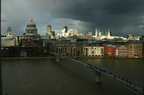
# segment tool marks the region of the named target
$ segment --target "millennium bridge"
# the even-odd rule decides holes
[[[144,86],[128,79],[128,78],[115,73],[105,68],[101,68],[88,63],[77,60],[68,56],[56,53],[50,52],[50,54],[55,55],[56,59],[56,61],[60,61],[60,57],[61,58],[72,61],[79,64],[83,65],[91,69],[95,72],[96,76],[96,82],[101,82],[101,76],[104,75],[105,75],[116,81],[121,84],[135,92],[139,94],[140,95],[144,95]]]

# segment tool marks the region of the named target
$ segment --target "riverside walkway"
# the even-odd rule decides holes
[[[50,52],[50,54],[55,55],[57,59],[55,60],[58,61],[59,61],[59,58],[61,58],[69,60],[74,62],[85,66],[91,69],[95,72],[96,76],[96,82],[101,82],[101,75],[105,75],[116,81],[130,89],[135,92],[141,95],[144,95],[144,86],[130,80],[128,78],[115,73],[107,69],[98,67],[88,63],[80,61],[70,57],[63,55],[61,55],[57,53]]]

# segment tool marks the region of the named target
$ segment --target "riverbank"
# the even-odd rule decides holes
[[[142,58],[135,58],[121,57],[73,57],[71,58],[82,59],[144,59]],[[2,61],[4,59],[52,59],[57,57],[53,56],[48,56],[46,57],[1,57]]]
[[[77,57],[75,58],[82,59],[143,59],[144,57],[139,58],[135,58],[125,57]]]
[[[46,57],[4,57],[0,58],[3,60],[4,59],[51,59],[56,57],[53,56],[50,56]]]

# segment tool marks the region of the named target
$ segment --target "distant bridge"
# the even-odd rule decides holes
[[[73,58],[63,55],[56,53],[51,52],[49,53],[56,56],[56,61],[57,61],[61,60],[58,58],[63,58],[77,63],[80,64],[81,64],[93,70],[96,74],[96,82],[101,82],[101,75],[103,74],[120,83],[121,84],[122,84],[127,87],[131,89],[133,91],[141,95],[144,95],[144,86],[132,81],[125,77],[114,73],[104,68],[102,68],[92,65],[88,63],[82,62]]]

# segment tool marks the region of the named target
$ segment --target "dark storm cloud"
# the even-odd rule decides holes
[[[126,35],[131,34],[144,35],[144,33],[142,33],[144,25],[144,1],[142,0],[12,0],[2,0],[2,13],[3,15],[2,20],[10,21],[8,22],[10,25],[14,23],[18,24],[13,27],[13,28],[18,30],[18,26],[23,27],[21,26],[25,27],[28,21],[28,17],[32,15],[35,19],[33,20],[37,22],[37,26],[46,26],[51,23],[54,25],[59,24],[56,26],[60,27],[64,27],[61,25],[70,25],[67,27],[71,27],[71,25],[75,26],[76,28],[80,29],[84,32],[85,31],[81,29],[83,28],[87,28],[85,32],[94,32],[95,27],[98,26],[104,31],[109,28],[111,29],[113,34],[118,35]],[[2,23],[3,26],[5,23]],[[56,17],[57,21],[55,19]]]
[[[131,0],[113,0],[112,2],[108,2],[108,4],[104,7],[104,11],[108,14],[115,15],[126,14],[134,11],[143,5],[144,1],[143,3],[143,0],[137,0],[139,1]]]
[[[115,34],[121,34],[121,31],[123,31],[124,26],[133,24],[138,22],[144,24],[142,21],[143,19],[138,18],[143,15],[144,3],[144,1],[142,0],[81,0],[83,1],[77,0],[62,0],[59,2],[58,3],[57,0],[55,0],[56,3],[54,4],[50,4],[48,9],[52,14],[53,16],[57,17],[68,18],[85,21],[93,24],[93,28],[97,26],[99,26],[103,28],[110,28],[115,31]],[[131,33],[133,31],[127,31],[127,32]],[[121,26],[121,30],[120,28]],[[56,8],[53,8],[54,7]]]

